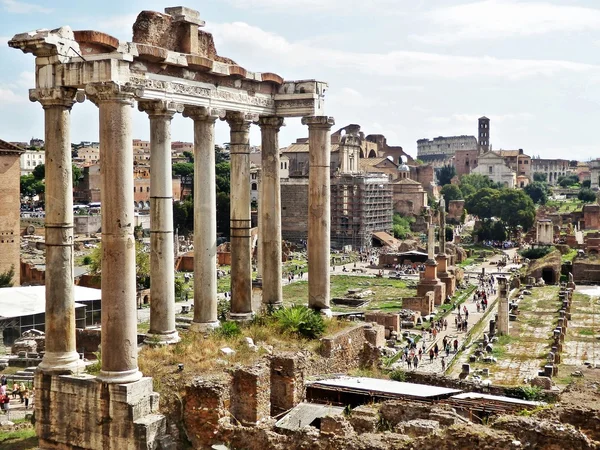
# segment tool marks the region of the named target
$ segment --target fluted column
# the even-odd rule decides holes
[[[46,277],[45,290],[46,294],[45,321],[46,345],[44,357],[39,367],[43,372],[77,372],[83,367],[76,349],[73,266],[73,190],[70,133],[70,111],[75,101],[77,91],[73,88],[53,88],[51,89],[34,89],[30,91],[30,99],[41,103],[44,109],[45,121],[45,190],[46,206],[45,229],[46,263]]]
[[[132,125],[131,113],[135,90],[132,86],[106,82],[86,85],[87,96],[99,107],[100,125],[100,149],[102,224],[102,285],[101,340],[102,358],[101,371],[97,378],[106,383],[126,383],[139,380],[142,376],[138,368],[136,288],[136,264],[135,260],[133,170]]]
[[[330,130],[334,122],[333,118],[325,116],[311,116],[302,118],[302,124],[309,126],[309,162],[308,241],[309,306],[325,315],[331,315],[330,304],[330,228],[331,224],[330,203],[330,163],[331,155]]]
[[[249,129],[254,117],[235,112],[227,112],[226,119],[230,127],[231,184],[230,230],[231,252],[231,320],[250,320],[253,314],[252,307],[252,287],[251,283],[252,273],[251,246],[250,179],[249,142]]]
[[[178,342],[180,338],[175,326],[175,295],[174,290],[175,274],[173,227],[172,171],[171,156],[171,121],[175,113],[183,111],[183,105],[171,102],[161,101],[141,101],[138,105],[138,110],[148,113],[150,124],[150,276],[151,283],[150,326],[145,341],[152,344],[170,344]]]
[[[210,110],[203,107],[185,107],[183,116],[192,118],[194,122],[194,318],[190,330],[204,332],[219,327],[219,322],[217,316],[217,258],[216,194],[215,155],[214,132],[215,122],[220,112]]]
[[[284,121],[282,117],[260,117],[259,122],[262,140],[261,149],[262,175],[260,194],[259,218],[261,239],[262,285],[263,303],[269,305],[277,307],[282,306],[282,281],[281,214],[280,171],[280,161],[278,137],[278,133]]]

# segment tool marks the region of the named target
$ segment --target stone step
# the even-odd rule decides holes
[[[186,317],[181,317],[176,316],[176,322],[189,323],[190,323],[194,320],[192,318]]]
[[[176,327],[177,329],[188,330],[190,327],[190,325],[186,323],[176,323]]]
[[[24,369],[24,372],[28,372],[35,373],[37,371],[37,367],[35,366],[30,366],[32,367],[28,367]]]

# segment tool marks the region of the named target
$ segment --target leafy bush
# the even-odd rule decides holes
[[[227,320],[230,309],[230,301],[227,299],[220,299],[218,300],[217,309],[217,316],[218,320],[222,322]]]
[[[315,339],[319,337],[324,333],[326,326],[322,316],[318,313],[302,305],[295,305],[289,308],[283,308],[278,310],[273,313],[273,317],[281,331],[295,334],[310,339]]]
[[[393,217],[393,233],[395,238],[400,239],[404,239],[411,233],[410,225],[415,222],[414,217],[405,217],[398,213],[395,213]]]
[[[545,256],[551,252],[554,248],[550,246],[545,247],[541,247],[531,248],[519,251],[519,254],[525,258],[532,259],[532,260],[539,259]]]
[[[508,397],[518,398],[531,401],[539,401],[544,399],[544,395],[542,390],[540,387],[536,386],[523,385],[513,388],[506,389],[506,393]]]
[[[578,195],[578,199],[586,203],[590,203],[595,201],[596,199],[596,193],[592,190],[588,188],[584,188],[579,191]]]
[[[225,338],[233,338],[237,337],[241,335],[241,330],[237,322],[228,321],[221,323],[221,325],[216,331],[217,334]]]
[[[86,255],[83,259],[82,261],[83,265],[90,265],[92,263],[92,259],[90,255]]]
[[[389,373],[389,378],[392,380],[401,382],[405,382],[406,380],[406,373],[400,369],[396,369]]]

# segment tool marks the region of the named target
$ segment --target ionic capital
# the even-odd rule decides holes
[[[41,103],[44,109],[52,107],[60,107],[68,109],[71,109],[74,103],[77,102],[82,103],[85,99],[85,94],[75,88],[67,87],[58,87],[54,88],[45,88],[29,89],[29,97],[30,101],[35,102],[37,101]]]
[[[174,114],[183,112],[184,106],[180,103],[164,100],[139,100],[138,103],[138,110],[141,112],[145,112],[151,117],[159,117],[161,116],[171,118],[175,115]]]
[[[335,123],[333,117],[325,116],[307,116],[302,118],[302,125],[306,125],[310,128],[325,128],[329,130]]]
[[[195,121],[200,121],[215,122],[219,118],[224,118],[226,113],[225,110],[205,107],[201,106],[185,106],[183,110],[183,116],[191,119]]]
[[[120,84],[113,82],[100,82],[96,83],[86,84],[85,91],[90,100],[97,105],[107,102],[116,103],[124,103],[133,106],[134,98],[143,96],[143,89],[136,85],[130,84],[131,83]]]
[[[278,132],[283,125],[284,127],[284,118],[276,116],[261,116],[258,121],[258,125],[259,125],[261,129],[274,129]]]
[[[227,111],[227,112],[223,120],[227,121],[230,127],[231,131],[235,132],[242,131],[249,131],[249,128],[252,123],[256,123],[259,119],[258,114],[246,113],[241,112],[237,111]]]

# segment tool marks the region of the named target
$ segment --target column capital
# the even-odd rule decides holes
[[[277,132],[284,124],[284,118],[277,116],[261,116],[258,121],[258,125],[259,125],[261,129],[275,129]]]
[[[322,128],[331,129],[335,122],[333,117],[325,116],[306,116],[302,118],[302,124],[307,125],[311,128]]]
[[[150,116],[165,116],[171,118],[175,115],[174,114],[183,112],[184,106],[180,103],[164,100],[139,100],[138,103],[138,110],[141,112],[146,112]]]
[[[120,84],[113,82],[100,82],[96,83],[86,84],[85,91],[88,97],[94,104],[98,105],[105,102],[116,102],[129,104],[133,106],[134,97],[141,97],[143,94],[143,90],[140,86],[134,85],[130,83]]]
[[[44,108],[59,106],[70,110],[75,102],[82,103],[85,99],[85,95],[82,91],[78,91],[76,88],[66,87],[56,87],[54,88],[38,88],[29,90],[29,97],[30,101],[35,102],[37,101],[41,103]]]
[[[237,111],[227,111],[226,115],[222,120],[226,120],[232,131],[247,131],[252,123],[256,123],[259,119],[257,114],[249,113],[245,113]]]
[[[188,106],[186,105],[183,110],[183,117],[190,118],[195,121],[210,121],[215,122],[219,118],[225,118],[226,111],[222,109],[211,108],[202,106]]]

